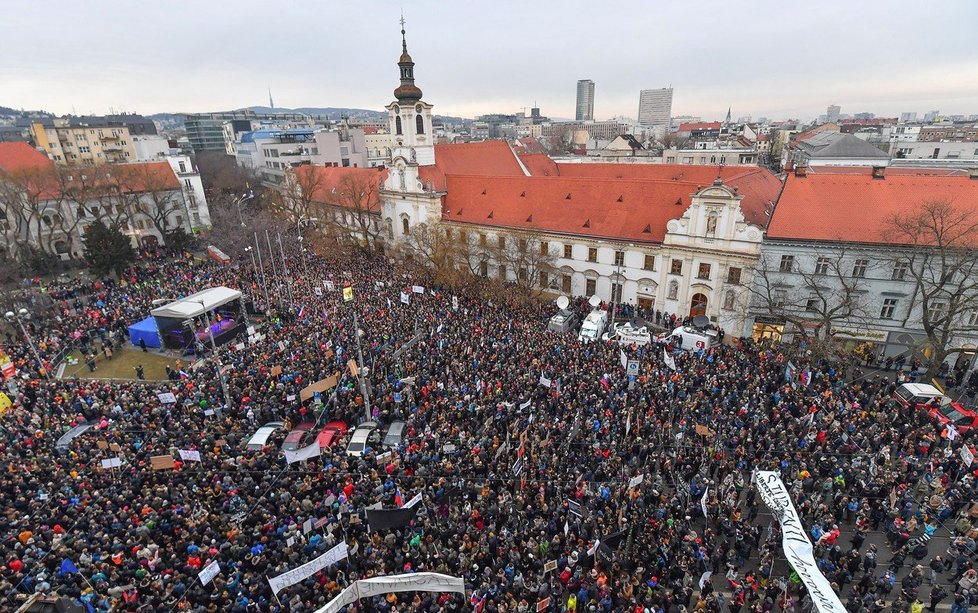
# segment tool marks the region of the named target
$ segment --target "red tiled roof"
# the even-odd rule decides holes
[[[857,175],[844,172],[821,172],[802,177],[789,175],[767,230],[767,238],[825,241],[845,241],[875,244],[887,244],[893,242],[883,237],[887,224],[894,216],[915,212],[922,203],[943,200],[974,206],[978,201],[978,180],[972,180],[966,175],[936,175],[930,172],[907,174],[903,172],[895,173],[888,168],[883,179],[872,179],[871,169],[863,168]]]
[[[484,141],[469,143],[435,145],[435,154],[436,166],[421,167],[419,172],[422,182],[430,182],[432,188],[437,191],[444,191],[446,187],[445,175],[514,176],[526,176],[514,153],[506,142],[501,140]]]
[[[590,179],[555,177],[494,177],[448,176],[448,194],[444,201],[443,214],[445,220],[484,225],[526,229],[645,242],[662,242],[667,222],[682,215],[689,203],[690,187],[684,183],[621,181],[610,179]]]
[[[353,199],[341,197],[339,193],[351,187],[361,191],[369,196],[368,212],[380,212],[379,187],[380,182],[386,179],[389,171],[385,168],[325,167],[319,166],[301,166],[296,169],[296,173],[300,175],[311,173],[316,173],[316,178],[300,178],[300,184],[313,185],[314,191],[312,201],[330,205],[348,208],[355,208],[355,203]]]
[[[581,177],[652,181],[669,181],[685,184],[688,204],[688,194],[694,192],[698,186],[708,186],[719,176],[728,186],[736,188],[743,197],[741,208],[747,222],[763,227],[767,224],[766,206],[775,201],[781,188],[781,181],[767,169],[749,166],[713,166],[658,164],[558,164],[559,174],[564,177]]]
[[[539,154],[546,153],[546,149],[538,139],[533,137],[521,137],[515,142],[514,147],[520,148],[524,152],[528,154]]]
[[[181,184],[167,161],[156,162],[108,165],[104,165],[92,167],[79,168],[77,172],[98,172],[102,174],[105,181],[121,187],[128,192],[140,192],[181,189]]]
[[[533,176],[558,176],[560,172],[557,164],[546,154],[534,154],[529,153],[519,156],[522,162]]]
[[[29,144],[25,142],[7,142],[5,143],[0,143],[0,170],[8,172],[14,172],[29,168],[49,168],[53,166],[53,162],[45,155],[34,148]]]
[[[721,122],[696,122],[694,123],[681,123],[678,129],[679,132],[690,132],[696,130],[706,130],[721,129]]]

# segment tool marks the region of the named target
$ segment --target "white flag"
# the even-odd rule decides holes
[[[629,481],[628,487],[633,488],[641,484],[644,480],[644,474],[640,474],[631,478]]]
[[[564,532],[566,538],[568,536],[569,532],[569,523],[566,519],[565,521]]]
[[[420,294],[424,294],[425,289],[423,286],[414,285],[412,288],[413,293]]]
[[[708,519],[708,509],[707,505],[708,491],[708,486],[704,491],[703,495],[701,499],[701,506],[704,516],[704,517]]]
[[[629,411],[627,415],[626,422],[626,436],[628,436],[630,429],[631,411]]]
[[[600,545],[600,541],[599,539],[594,542],[594,543],[592,547],[587,550],[587,554],[594,556],[597,550]]]
[[[698,584],[700,589],[702,591],[705,585],[710,579],[712,575],[712,571],[708,570],[702,574]]]
[[[960,454],[962,459],[966,466],[970,467],[974,460],[974,454],[967,445],[962,447]]]
[[[628,362],[627,357],[623,350],[620,349],[620,358],[622,366],[622,368],[626,370],[627,372],[627,368]]]
[[[288,464],[290,464],[320,456],[321,450],[318,441],[314,440],[313,443],[306,447],[295,450],[287,450],[284,452]]]
[[[664,360],[667,367],[674,371],[678,370],[676,365],[675,360],[668,352],[664,350]]]
[[[539,382],[539,384],[549,388],[552,384],[552,380],[548,378],[543,375],[541,375]]]
[[[192,461],[201,462],[201,457],[199,451],[195,450],[179,450],[179,454],[182,461]]]
[[[408,294],[404,292],[401,292],[400,297],[400,299],[401,303],[405,304],[409,304],[410,302],[410,298]]]

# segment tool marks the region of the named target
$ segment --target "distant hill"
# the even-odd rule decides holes
[[[332,120],[339,120],[345,117],[353,119],[372,121],[385,121],[387,117],[387,112],[365,109],[338,107],[302,107],[293,109],[277,107],[273,108],[265,106],[251,106],[246,108],[257,113],[292,112],[296,112],[316,116],[325,116]],[[435,119],[456,123],[463,123],[471,120],[463,118],[436,114]]]
[[[25,110],[10,108],[11,107],[0,106],[0,116],[11,117],[20,117],[25,115],[30,116],[53,116],[53,114],[42,110]]]

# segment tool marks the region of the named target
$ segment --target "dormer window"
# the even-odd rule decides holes
[[[402,117],[398,116],[395,119],[395,131],[396,135],[401,135],[403,134],[402,129],[402,123],[401,118]]]

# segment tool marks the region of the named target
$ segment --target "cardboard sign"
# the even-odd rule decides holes
[[[276,377],[281,375],[283,371],[282,367],[278,365],[277,365],[272,368],[270,372],[271,376]]]
[[[313,397],[316,392],[324,392],[336,386],[338,381],[338,377],[336,374],[316,382],[302,389],[300,393],[300,398],[303,403]]]
[[[550,604],[550,597],[548,597],[538,601],[536,608],[537,613],[542,613],[540,612],[546,611]]]
[[[348,361],[348,367],[352,377],[359,377],[359,369],[357,363],[353,358]]]
[[[551,560],[546,563],[544,567],[544,572],[556,571],[557,567],[557,561],[553,560]]]
[[[104,450],[108,449],[109,445],[107,441],[103,440],[98,440],[96,443],[97,448],[103,450]]]
[[[172,455],[151,456],[151,465],[153,470],[163,470],[174,469],[175,461]]]
[[[715,432],[708,427],[704,425],[697,424],[695,427],[696,434],[711,437],[715,436]]]

